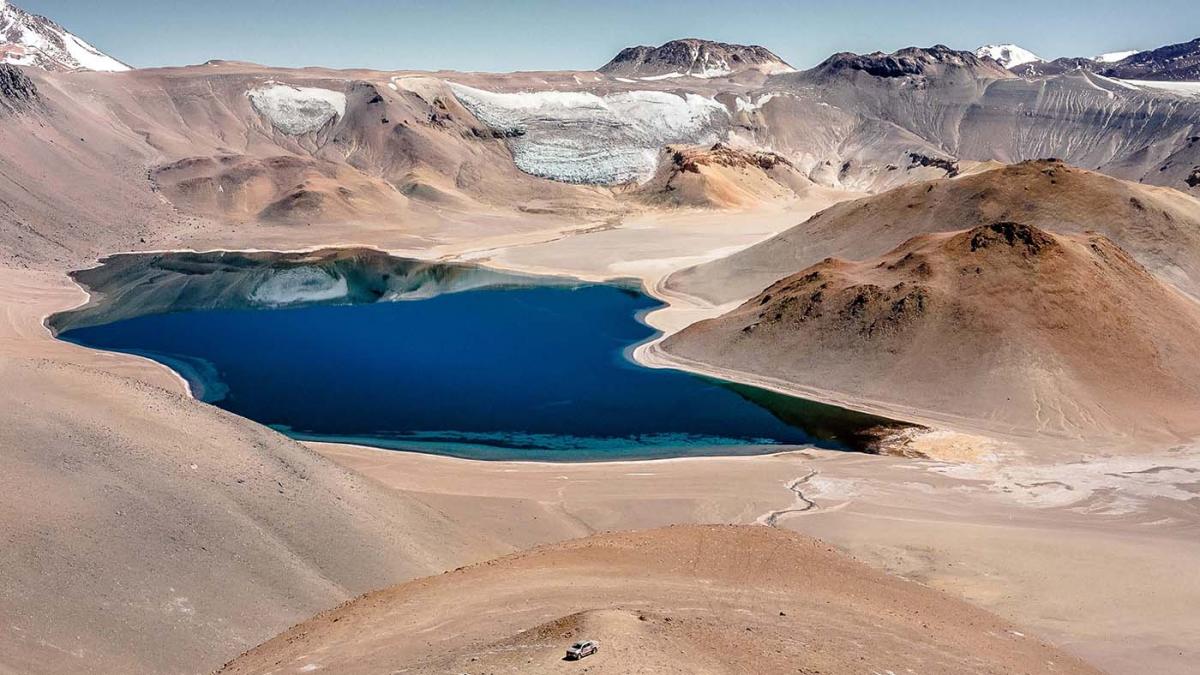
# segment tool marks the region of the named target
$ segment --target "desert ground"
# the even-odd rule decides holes
[[[94,494],[75,492],[75,517],[91,514],[81,535],[78,520],[37,532],[5,529],[23,555],[4,567],[19,575],[43,555],[61,560],[63,576],[75,575],[96,539],[120,533],[134,557],[141,537],[177,540],[177,550],[149,575],[135,563],[112,562],[128,572],[88,569],[95,582],[137,574],[111,591],[116,608],[93,604],[87,583],[65,589],[53,614],[73,616],[84,625],[112,624],[106,639],[137,641],[147,622],[175,615],[180,632],[168,655],[149,643],[123,662],[101,645],[62,634],[33,657],[74,669],[82,658],[101,658],[108,666],[174,668],[201,661],[217,666],[212,640],[246,648],[346,597],[410,578],[537,546],[597,533],[691,523],[731,523],[782,528],[819,538],[873,567],[981,607],[1096,667],[1127,673],[1151,663],[1156,672],[1187,672],[1200,634],[1192,609],[1200,596],[1200,584],[1190,572],[1197,557],[1195,499],[1200,460],[1190,447],[1125,457],[1067,450],[1041,453],[1038,441],[1016,436],[991,438],[945,429],[909,440],[910,457],[883,457],[804,449],[768,456],[568,465],[478,462],[341,445],[313,444],[312,449],[188,398],[183,382],[166,368],[142,358],[91,351],[55,340],[41,323],[47,314],[84,302],[84,293],[61,273],[5,270],[3,349],[9,410],[23,409],[6,428],[11,446],[42,455],[64,435],[93,450],[92,459],[73,469],[93,473]],[[574,234],[567,227],[498,237],[476,251],[466,243],[432,250],[430,257],[485,261],[505,268],[602,278],[640,276],[650,289],[660,288],[663,274],[770,236],[813,208],[798,204],[772,214],[680,214]],[[153,493],[220,511],[212,527],[248,534],[255,569],[273,569],[281,598],[264,616],[262,600],[235,585],[262,583],[261,571],[245,581],[193,554],[208,538],[127,503],[153,483]],[[293,510],[321,519],[347,517],[362,536],[362,517],[318,505],[338,501],[342,489],[368,505],[380,531],[365,538],[379,547],[362,553],[388,562],[346,569],[343,555],[323,564],[319,553],[347,545],[337,541],[338,522],[297,523]],[[24,474],[6,473],[6,494],[33,509],[54,486],[39,456]],[[663,296],[674,304],[649,317],[667,331],[720,313],[720,307]],[[224,484],[225,471],[244,476],[278,521],[239,523],[240,483]],[[53,633],[54,627],[32,623],[52,612],[19,602],[7,603],[11,625]],[[164,462],[184,465],[184,477],[135,468]],[[132,515],[165,531],[128,531],[122,519]],[[603,614],[578,620],[620,623],[629,617]],[[220,598],[201,599],[202,588],[229,588]],[[311,581],[281,569],[312,569]],[[8,633],[9,646],[26,648],[17,632]],[[240,595],[245,608],[223,603]],[[513,634],[539,623],[512,625]]]
[[[220,672],[255,673],[326,670],[349,673],[400,672],[562,672],[562,646],[582,638],[601,641],[601,651],[580,666],[591,672],[932,672],[1097,672],[1083,663],[1034,640],[990,614],[850,561],[820,542],[775,529],[728,526],[681,526],[659,530],[606,534],[540,548],[367,595],[301,625],[239,658]]]

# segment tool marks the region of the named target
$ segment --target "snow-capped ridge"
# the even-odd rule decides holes
[[[1128,50],[1124,51],[1109,52],[1095,56],[1092,60],[1104,64],[1114,64],[1141,52],[1138,50]]]
[[[131,70],[129,66],[109,56],[48,18],[30,13],[4,0],[0,0],[0,63],[34,67],[55,71],[94,71],[113,72]]]
[[[1006,68],[1011,69],[1029,63],[1043,62],[1044,59],[1030,51],[1014,44],[1001,44],[997,45],[986,45],[975,50],[975,55],[980,58],[990,58],[996,61]]]

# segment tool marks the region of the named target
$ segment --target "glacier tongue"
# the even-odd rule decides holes
[[[714,99],[694,94],[681,95],[657,91],[639,91],[615,93],[602,96],[590,93],[549,91],[510,93],[491,92],[449,82],[455,97],[482,122],[493,129],[507,133],[517,167],[533,175],[566,182],[593,184],[616,184],[649,179],[654,173],[661,147],[675,143],[709,144],[718,141],[728,128],[730,116],[726,107]]]

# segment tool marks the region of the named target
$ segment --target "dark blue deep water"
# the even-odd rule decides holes
[[[415,301],[283,309],[196,310],[146,316],[66,331],[60,337],[89,347],[147,355],[182,372],[200,399],[307,440],[334,440],[476,458],[585,460],[763,452],[781,444],[820,443],[833,446],[856,429],[879,422],[850,412],[671,370],[647,369],[628,360],[627,351],[654,333],[636,317],[658,303],[640,293],[608,285],[474,290]]]

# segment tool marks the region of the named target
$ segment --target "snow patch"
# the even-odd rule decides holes
[[[311,87],[298,87],[276,83],[267,83],[265,87],[249,90],[247,94],[254,108],[269,120],[274,127],[283,133],[294,136],[317,131],[330,121],[345,116],[346,98],[344,93],[327,89]]]
[[[496,93],[449,82],[455,97],[484,124],[507,134],[517,167],[529,174],[566,182],[593,184],[616,184],[650,179],[656,169],[661,148],[673,143],[708,144],[718,141],[729,127],[729,110],[717,100],[699,95],[649,91],[620,92],[602,96],[586,92],[545,91],[512,93]]]
[[[1127,51],[1122,51],[1106,53],[1095,56],[1093,60],[1098,62],[1107,64],[1116,63],[1136,54],[1140,52],[1137,50],[1129,50]]]
[[[312,267],[297,267],[273,273],[250,294],[250,299],[254,302],[269,306],[287,305],[305,302],[320,302],[345,297],[349,292],[347,279],[333,275],[320,268]]]
[[[660,81],[662,80],[683,77],[685,74],[681,72],[672,72],[653,76],[640,77],[639,80],[648,81]]]
[[[1178,95],[1188,97],[1200,97],[1200,82],[1168,81],[1119,80],[1122,83],[1145,90],[1146,89],[1169,92]]]
[[[781,95],[776,93],[767,93],[755,99],[754,98],[744,99],[740,97],[736,98],[735,103],[736,111],[739,112],[751,113],[760,110],[768,102],[774,98]]]

